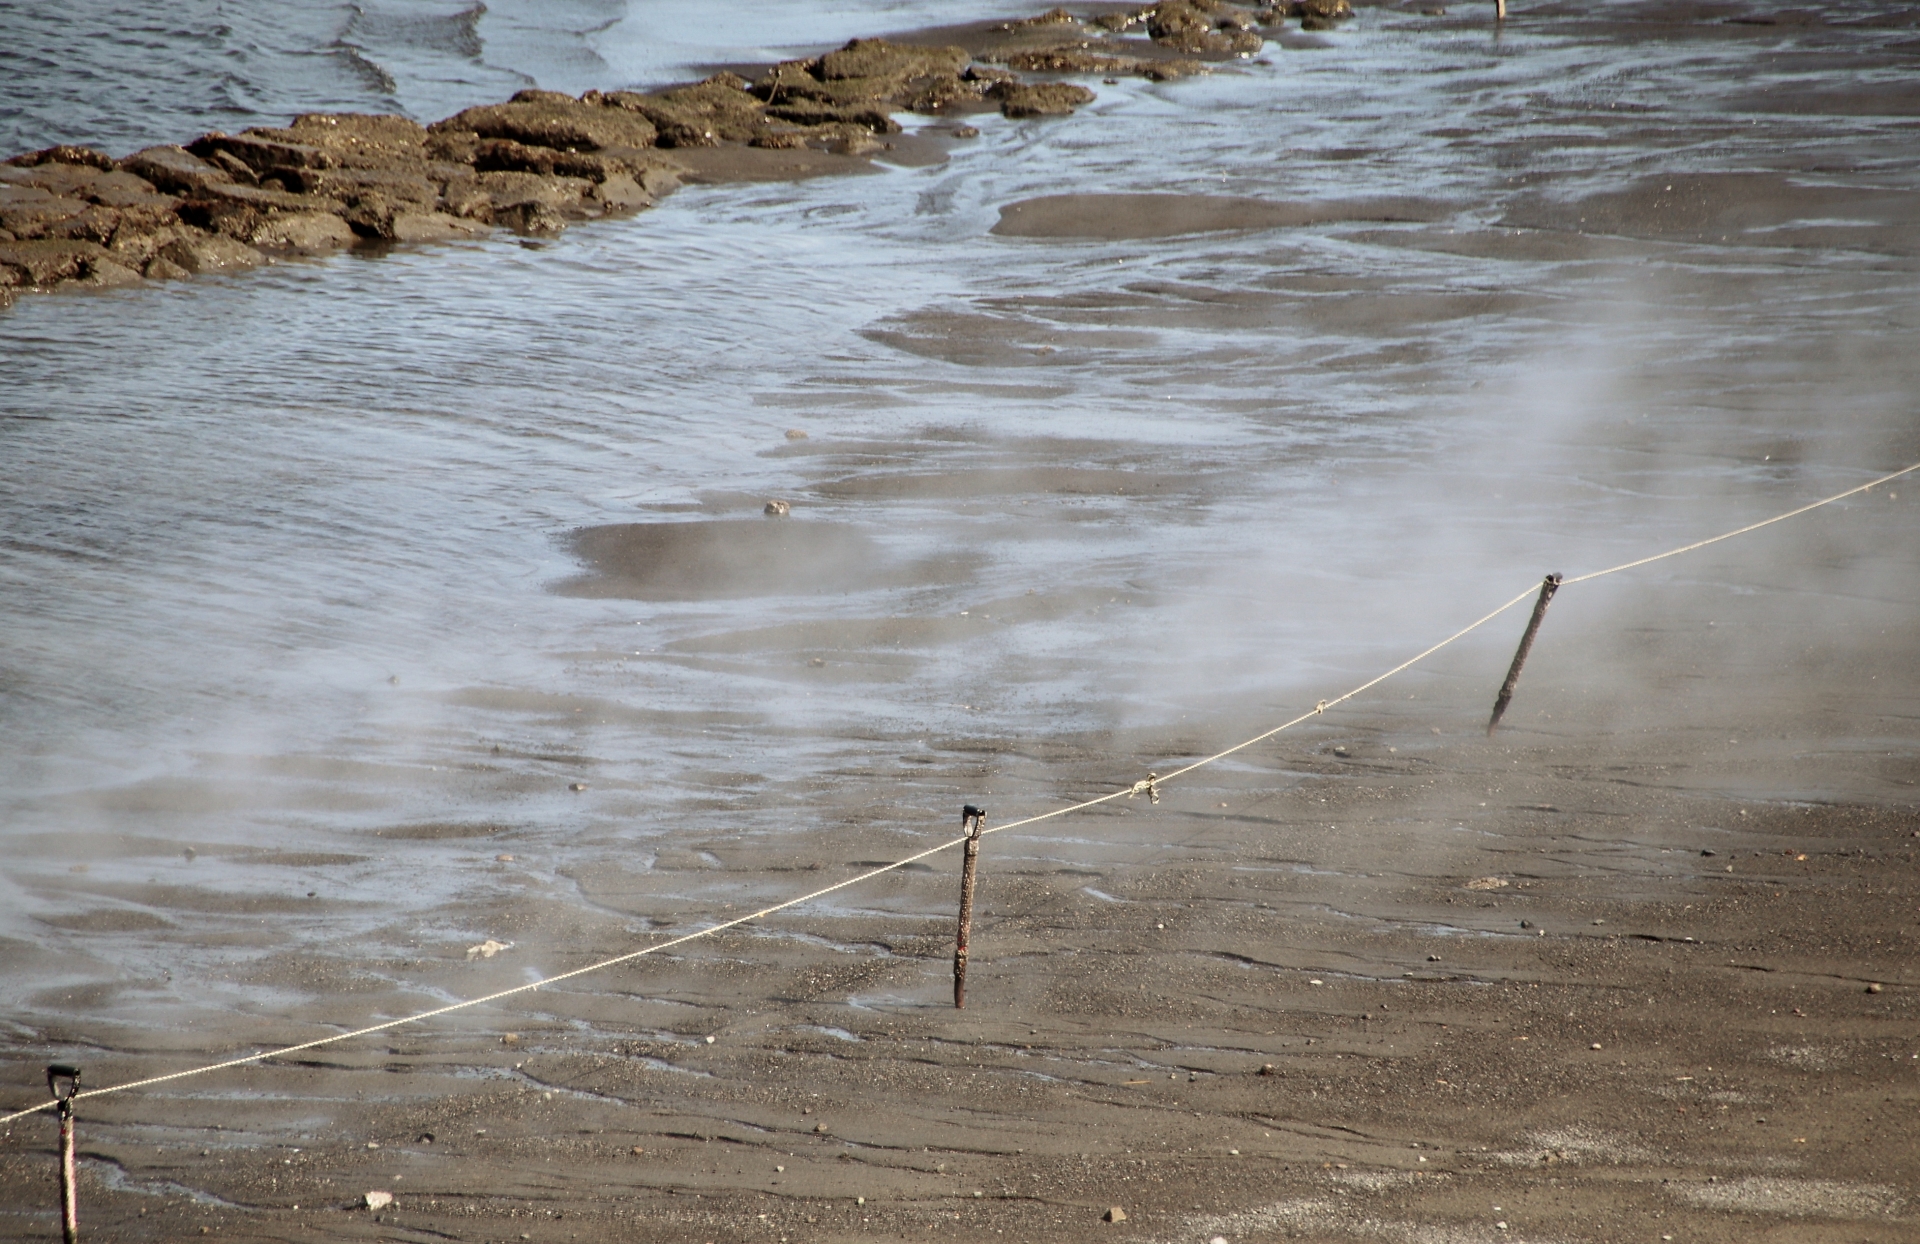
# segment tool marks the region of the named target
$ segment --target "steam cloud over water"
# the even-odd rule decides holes
[[[996,822],[1116,788],[1286,720],[1396,663],[1552,572],[1576,575],[1748,523],[1920,460],[1920,190],[1895,29],[1722,26],[1671,39],[1574,12],[1507,27],[1370,8],[1348,25],[1188,82],[1098,84],[1098,101],[1068,121],[984,119],[944,163],[834,180],[686,188],[634,220],[430,250],[372,252],[118,294],[25,299],[0,315],[0,961],[14,1084],[30,1085],[45,1047],[87,1040],[120,1064],[286,1040],[524,981],[810,888],[949,836],[962,803],[987,803]],[[1738,822],[1710,800],[1911,805],[1920,773],[1920,476],[1689,556],[1560,591],[1496,741],[1482,735],[1525,605],[1425,665],[1185,788],[995,842],[983,904],[1092,895],[1118,921],[1197,886],[1249,921],[1288,884],[1319,886],[1285,918],[1332,922],[1313,952],[1398,983],[1362,936],[1513,936],[1512,921],[1393,887],[1456,884],[1525,780],[1563,780],[1622,807],[1545,861],[1652,887]],[[442,114],[528,83],[568,90],[639,84],[951,16],[919,3],[639,11],[598,4],[319,8],[266,25],[206,4],[116,26],[0,4],[22,71],[0,86],[0,143],[133,146],[327,107]],[[532,1013],[585,1039],[682,1041],[768,995],[820,1004],[808,1031],[848,1047],[939,994],[951,918],[947,883],[904,871],[727,947],[729,962],[824,960],[845,975],[730,995],[697,959]],[[342,1064],[263,1106],[254,1136],[298,1137],[359,1072]],[[494,1013],[448,1020],[475,1068],[499,1053]],[[1788,108],[1752,85],[1780,57],[1819,107]],[[1393,779],[1369,831],[1331,780]],[[1089,919],[1078,909],[1021,943],[1037,963]],[[1209,855],[1214,815],[1247,840]]]

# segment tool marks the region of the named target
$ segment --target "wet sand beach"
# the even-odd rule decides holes
[[[954,838],[969,803],[997,826],[1165,774],[1335,698],[1527,589],[1731,530],[1920,461],[1910,27],[1880,11],[1626,5],[1525,9],[1497,37],[1485,14],[1370,7],[1330,31],[1279,30],[1255,59],[1174,83],[1128,78],[1071,118],[985,118],[976,141],[930,133],[862,177],[773,179],[728,166],[631,220],[14,305],[0,322],[7,401],[0,797],[0,1107],[33,1105],[48,1061],[80,1062],[90,1088],[180,1070],[536,982],[819,889]],[[1527,605],[1364,694],[1160,789],[984,839],[965,1010],[951,1006],[957,849],[746,926],[514,998],[266,1063],[80,1102],[81,1224],[94,1240],[880,1240],[1907,1241],[1920,1224],[1920,945],[1919,479],[1914,476],[1673,560],[1560,589],[1500,730],[1485,727]],[[35,1115],[0,1135],[0,1240],[56,1237],[52,1120]]]

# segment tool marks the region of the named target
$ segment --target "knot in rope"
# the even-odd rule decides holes
[[[1330,702],[1324,699],[1317,702],[1314,711],[1315,714],[1323,714],[1330,706]]]
[[[1131,799],[1140,794],[1144,793],[1148,795],[1151,803],[1157,805],[1160,801],[1160,793],[1158,787],[1158,778],[1156,774],[1150,773],[1146,779],[1135,782],[1128,792],[1127,797]]]

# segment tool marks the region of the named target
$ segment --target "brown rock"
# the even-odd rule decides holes
[[[369,195],[377,195],[385,200],[430,209],[440,196],[441,187],[422,172],[404,168],[382,169],[300,169],[280,169],[279,176],[284,179],[289,191],[352,204]]]
[[[516,232],[532,236],[549,236],[560,233],[567,223],[565,218],[552,208],[543,203],[527,201],[494,208],[493,222]]]
[[[609,147],[593,154],[601,162],[605,177],[623,172],[638,181],[648,193],[658,197],[676,188],[689,171],[686,165],[656,148]]]
[[[353,232],[362,237],[381,240],[393,240],[393,222],[396,215],[418,205],[398,204],[375,191],[368,191],[355,196],[341,216]]]
[[[117,170],[101,174],[88,188],[87,197],[96,204],[123,210],[155,210],[171,212],[179,201],[176,196],[157,193],[151,183],[132,174]]]
[[[524,144],[506,139],[488,139],[479,141],[474,153],[473,168],[480,172],[500,171],[529,173],[544,176],[558,175],[600,181],[615,175],[630,176],[629,163],[622,154],[652,150],[641,148],[620,148],[589,152],[571,152]]]
[[[232,238],[218,235],[190,234],[176,238],[164,246],[156,257],[165,259],[189,273],[196,275],[249,268],[265,263],[265,257],[255,249]]]
[[[833,154],[863,157],[888,149],[888,145],[883,143],[863,127],[841,127],[824,133],[824,149]]]
[[[943,74],[956,74],[965,69],[970,59],[965,49],[956,46],[932,47],[898,44],[885,39],[854,39],[842,48],[819,58],[815,74],[822,81],[856,78],[884,78],[907,79]]]
[[[177,211],[178,218],[196,229],[244,240],[251,237],[262,225],[265,215],[260,209],[244,202],[230,199],[209,197],[184,199]]]
[[[93,262],[108,257],[105,249],[96,243],[78,240],[25,240],[0,244],[0,271],[7,272],[7,284],[46,287],[83,276]]]
[[[114,168],[114,162],[111,157],[91,148],[63,144],[9,158],[7,164],[22,167],[36,167],[50,165],[86,166],[99,170],[110,170]]]
[[[201,158],[226,172],[238,183],[249,186],[259,186],[259,176],[251,167],[231,153],[223,150],[216,150]]]
[[[337,199],[329,196],[296,193],[284,190],[228,184],[215,184],[192,196],[200,200],[213,200],[244,205],[262,213],[282,212],[339,211],[343,204]],[[183,201],[179,209],[184,215],[189,201]]]
[[[248,131],[239,135],[209,134],[197,140],[187,148],[190,153],[208,162],[219,162],[222,154],[237,162],[253,177],[288,168],[330,169],[335,162],[329,153],[318,146],[268,136],[259,131]],[[223,163],[222,167],[232,171],[231,165]]]
[[[477,178],[470,178],[447,184],[438,207],[449,214],[482,222],[490,221],[492,214],[492,202],[490,194],[481,186]]]
[[[425,148],[430,158],[457,163],[470,164],[477,144],[481,141],[479,135],[469,130],[453,127],[431,131]]]
[[[166,245],[183,234],[183,228],[178,226],[177,218],[169,215],[167,223],[160,224],[123,213],[122,220],[107,248],[110,257],[116,262],[129,267],[143,270],[156,253]]]
[[[429,128],[429,132],[470,131],[481,138],[503,138],[533,146],[551,147],[557,150],[593,151],[606,146],[646,147],[654,144],[658,131],[645,117],[621,108],[584,103],[553,92],[522,92],[511,103],[470,108]]]
[[[901,129],[884,107],[867,104],[839,105],[812,99],[796,99],[789,102],[768,105],[768,116],[800,125],[811,126],[839,125],[856,126],[873,133],[896,133]]]
[[[441,212],[397,212],[391,220],[390,235],[395,242],[411,243],[441,241],[472,237],[484,232],[484,226]]]
[[[656,144],[665,147],[711,146],[721,142],[748,142],[767,125],[761,100],[751,93],[746,80],[726,72],[692,86],[644,94],[623,91],[583,97],[644,116],[656,129]]]
[[[88,262],[84,273],[75,283],[96,288],[110,288],[141,283],[141,274],[106,257],[99,257]]]
[[[989,94],[1000,102],[1002,114],[1014,119],[1041,116],[1070,114],[1075,108],[1090,102],[1095,98],[1094,93],[1083,87],[1066,83],[1049,83],[1027,84],[999,84]]]
[[[907,110],[918,113],[935,114],[957,107],[977,106],[984,96],[985,84],[956,76],[927,79],[917,84],[912,94],[897,102]]]
[[[1215,6],[1210,0],[1162,0],[1148,15],[1146,21],[1148,36],[1156,42],[1166,41],[1188,33],[1212,31]]]
[[[39,189],[58,197],[85,198],[106,174],[93,166],[53,163],[36,166],[22,166],[0,165],[0,185]]]
[[[233,184],[231,175],[193,155],[180,146],[162,145],[145,149],[119,162],[119,168],[145,180],[158,189],[169,193],[184,194],[200,191],[210,186]]]
[[[486,172],[475,179],[489,197],[496,213],[503,209],[533,203],[557,212],[576,212],[593,185],[587,179],[559,176],[548,177],[518,172]]]
[[[89,206],[84,200],[56,195],[42,188],[30,185],[0,184],[0,226],[19,239],[40,237],[49,227],[78,215]]]
[[[428,130],[409,118],[391,114],[339,113],[335,114],[303,114],[284,130],[256,128],[247,133],[312,146],[323,151],[340,167],[384,167],[428,157]]]
[[[247,239],[252,245],[308,254],[321,253],[353,244],[355,235],[349,225],[339,215],[323,212],[295,212],[274,215],[265,219]]]
[[[652,206],[654,199],[638,181],[626,174],[620,173],[608,177],[595,187],[592,194],[608,214],[629,214]]]
[[[775,65],[758,81],[749,88],[756,97],[768,103],[776,103],[795,98],[813,98],[821,82],[813,73],[818,63],[817,59],[782,62]]]
[[[1001,28],[1007,30],[1055,25],[1077,24],[1080,19],[1063,8],[1057,7],[1034,17],[1007,23]]]
[[[49,225],[39,236],[50,238],[86,240],[105,245],[113,238],[119,226],[120,213],[114,209],[88,205],[81,212]]]
[[[1201,71],[1199,63],[1190,60],[1106,55],[1077,49],[1055,49],[1014,53],[1005,62],[1011,69],[1027,72],[1066,74],[1097,74],[1105,76],[1136,75],[1155,81],[1167,81],[1193,75]]]
[[[1249,28],[1248,18],[1218,0],[1162,0],[1147,18],[1148,35],[1156,42],[1183,52],[1216,55],[1248,54],[1258,50],[1262,44],[1260,36]]]
[[[164,256],[155,256],[144,266],[143,275],[147,280],[168,280],[185,278],[193,274]]]

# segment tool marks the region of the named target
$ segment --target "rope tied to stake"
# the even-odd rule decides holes
[[[1453,644],[1537,593],[1532,583],[1524,591],[1418,653],[1332,699],[1319,701],[1314,708],[1252,737],[1177,768],[1163,777],[1153,774],[1141,782],[1048,811],[1030,815],[953,838],[815,890],[639,949],[602,959],[547,978],[408,1015],[290,1045],[155,1076],[73,1092],[64,1102],[126,1092],[261,1062],[413,1024],[512,997],[634,961],[786,911],[958,847],[985,835],[1026,827],[1145,792],[1156,802],[1158,785],[1240,753],[1360,695]],[[1919,462],[1839,493],[1731,531],[1636,560],[1561,580],[1560,586],[1570,586],[1633,569],[1730,539],[1849,498],[1920,470]],[[64,1103],[56,1098],[0,1116],[0,1127],[42,1111],[58,1110]]]

